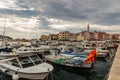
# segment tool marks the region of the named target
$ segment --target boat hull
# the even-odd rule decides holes
[[[81,74],[85,75],[83,74],[88,74],[89,75],[90,74],[92,70],[92,65],[93,65],[92,63],[90,67],[80,66],[82,67],[73,66],[63,65],[49,61],[46,61],[52,65],[54,66],[52,67],[56,68],[53,70],[58,71],[61,69],[72,73],[83,75]]]
[[[24,73],[18,72],[18,76],[21,78],[30,79],[40,80],[44,80],[45,78],[46,77],[47,77],[49,73],[48,72],[42,73]],[[12,70],[4,71],[5,69],[2,67],[0,67],[1,72],[7,75],[11,76],[17,72]]]
[[[85,62],[80,62],[79,64],[71,63],[66,63],[65,61],[65,64],[63,60],[63,62],[56,62],[56,58],[54,61],[54,59],[50,57],[46,57],[46,60],[51,63],[58,65],[69,67],[78,68],[91,68],[93,62],[89,63],[89,64]]]

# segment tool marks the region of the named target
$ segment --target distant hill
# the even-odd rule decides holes
[[[4,39],[8,40],[14,39],[13,38],[8,36],[4,36]],[[2,40],[3,39],[3,35],[0,35],[0,40]]]

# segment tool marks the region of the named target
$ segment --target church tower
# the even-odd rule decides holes
[[[89,28],[90,30],[89,22],[87,25],[87,31],[89,34]]]
[[[91,39],[90,38],[90,27],[88,22],[87,27],[87,40]]]

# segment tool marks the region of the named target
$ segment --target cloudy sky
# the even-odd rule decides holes
[[[120,34],[120,0],[0,0],[0,34],[2,34],[4,25],[5,25],[6,35],[8,35],[14,38],[39,38],[40,35],[45,34],[52,34],[57,33],[61,31],[65,31],[67,30],[74,33],[81,32],[81,31],[86,30],[86,26],[88,22],[90,25],[90,30],[93,31],[95,30],[100,31],[104,31],[110,33],[116,33]]]

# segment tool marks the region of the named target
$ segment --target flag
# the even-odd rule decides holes
[[[88,56],[85,60],[85,61],[88,65],[90,62],[94,62],[95,61],[95,57],[97,53],[97,51],[96,50],[92,50],[89,54]]]

